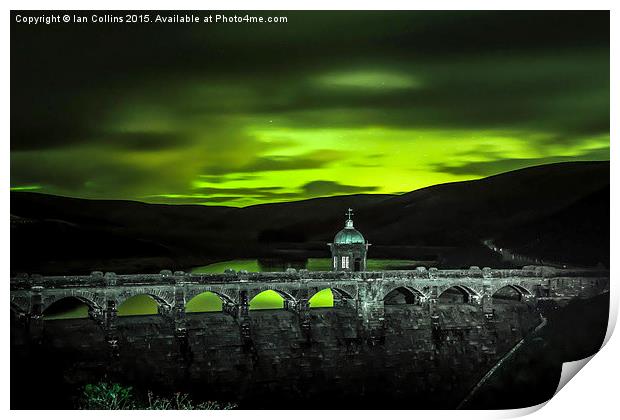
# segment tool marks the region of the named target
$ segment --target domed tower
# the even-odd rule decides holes
[[[367,264],[367,251],[370,244],[366,242],[362,234],[354,228],[352,217],[353,214],[352,209],[349,208],[346,214],[347,218],[344,228],[335,235],[333,243],[329,243],[332,254],[332,267],[333,271],[365,271]]]

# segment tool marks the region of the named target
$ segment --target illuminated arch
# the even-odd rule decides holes
[[[413,304],[418,304],[426,298],[424,294],[417,289],[405,286],[401,286],[393,289],[386,294],[383,299],[385,305]]]
[[[334,301],[335,295],[334,291],[330,288],[325,288],[318,291],[308,300],[308,304],[309,308],[319,308],[334,307]]]
[[[155,295],[149,294],[137,294],[126,299],[119,304],[117,308],[117,315],[120,317],[126,316],[149,315],[157,315],[159,312],[159,306],[169,306],[164,300]]]
[[[94,309],[97,309],[97,305],[85,298],[77,296],[65,296],[49,304],[43,311],[42,315],[45,320],[74,319],[80,319],[89,318],[89,312]]]
[[[214,292],[209,291],[205,291],[195,296],[186,303],[185,308],[186,313],[220,312],[221,312],[223,308],[224,300],[220,295]]]
[[[354,299],[349,292],[337,287],[328,287],[318,291],[308,299],[309,308],[331,308],[341,306],[345,306],[347,300]]]
[[[253,297],[249,302],[249,310],[255,310],[278,309],[284,309],[284,299],[290,297],[282,292],[274,290],[269,289],[260,292]]]

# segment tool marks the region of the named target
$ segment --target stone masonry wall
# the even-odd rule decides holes
[[[242,337],[237,320],[224,313],[186,314],[186,335],[179,337],[172,322],[161,315],[125,317],[117,319],[118,356],[110,355],[103,329],[90,319],[44,321],[39,342],[15,341],[14,349],[30,347],[47,354],[60,366],[66,381],[78,385],[107,378],[164,392],[184,390],[199,398],[238,402],[242,407],[265,408],[361,408],[375,406],[378,398],[388,407],[455,406],[495,362],[540,321],[539,316],[525,303],[513,302],[508,305],[495,305],[495,317],[489,320],[478,305],[442,305],[438,307],[439,325],[433,325],[426,306],[402,304],[386,306],[382,341],[369,344],[360,328],[355,310],[350,308],[310,309],[310,329],[305,332],[294,312],[280,310],[250,311],[251,333],[249,340]]]

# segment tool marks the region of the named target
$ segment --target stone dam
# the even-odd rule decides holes
[[[590,298],[609,291],[609,271],[592,269],[562,269],[528,265],[522,269],[473,268],[460,270],[419,269],[408,271],[356,272],[309,272],[305,270],[270,273],[229,272],[222,274],[193,274],[165,271],[151,275],[121,275],[97,272],[83,276],[17,276],[11,279],[11,344],[12,366],[23,366],[16,386],[62,382],[75,387],[104,378],[162,392],[186,391],[199,398],[235,402],[242,408],[377,408],[377,400],[382,408],[455,408],[506,353],[542,323],[545,313],[572,300]],[[54,303],[67,298],[77,299],[90,307],[88,319],[46,320],[45,311]],[[117,317],[118,305],[136,295],[150,295],[158,304],[158,315]],[[222,312],[185,313],[186,302],[206,291],[216,294],[222,301]],[[282,310],[249,310],[251,300],[265,290],[273,290],[284,299]],[[324,289],[332,290],[334,307],[313,309],[308,303],[312,296]]]

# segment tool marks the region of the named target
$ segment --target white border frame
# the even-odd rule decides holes
[[[7,62],[10,58],[10,27],[9,10],[166,10],[170,9],[185,10],[390,10],[610,10],[611,41],[611,115],[617,115],[618,29],[620,22],[617,12],[617,1],[575,1],[523,0],[519,1],[461,0],[409,1],[384,0],[380,1],[324,0],[290,2],[279,0],[264,0],[260,2],[244,0],[214,1],[179,0],[174,2],[125,0],[91,1],[86,4],[77,0],[43,1],[19,1],[10,0],[5,3],[9,6],[2,24],[2,55],[5,59],[2,69],[4,82],[2,86],[3,110],[2,114],[6,145],[2,150],[2,206],[6,220],[0,225],[2,241],[2,265],[8,273],[10,262],[9,225],[8,221],[10,180],[9,126],[10,122],[10,67]],[[300,420],[313,419],[317,416],[339,418],[351,416],[370,418],[380,415],[388,416],[392,419],[409,419],[413,417],[474,419],[516,417],[535,412],[536,418],[572,418],[585,417],[612,418],[617,416],[618,410],[617,386],[620,373],[620,340],[616,337],[609,340],[618,316],[618,296],[617,288],[612,285],[610,320],[605,346],[579,374],[577,379],[571,381],[553,398],[546,404],[518,410],[480,411],[403,411],[376,412],[366,411],[270,411],[254,412],[240,411],[218,412],[183,412],[183,416],[194,417],[207,415],[216,418],[244,418],[248,416],[264,415],[274,420],[287,419],[294,416]],[[86,414],[93,419],[114,416],[126,418],[138,416],[168,418],[180,415],[174,412],[106,412],[54,411],[44,412],[14,411],[10,414],[15,418],[29,418],[34,415],[64,420],[82,417]],[[4,316],[3,320],[3,342],[1,349],[6,373],[2,382],[2,396],[4,409],[9,410],[9,316]],[[611,262],[620,261],[617,240],[619,234],[617,221],[612,216],[611,225]],[[618,182],[619,173],[615,165],[611,165],[612,190],[611,195],[611,209],[618,209],[618,197],[613,188]],[[618,124],[611,117],[610,138],[615,138],[618,131]],[[31,392],[34,399],[43,389],[29,390],[14,389],[10,392]],[[7,284],[4,289],[7,315],[9,289]],[[611,160],[616,161],[616,148],[611,146]],[[615,280],[616,267],[612,264],[611,270],[612,284]]]

